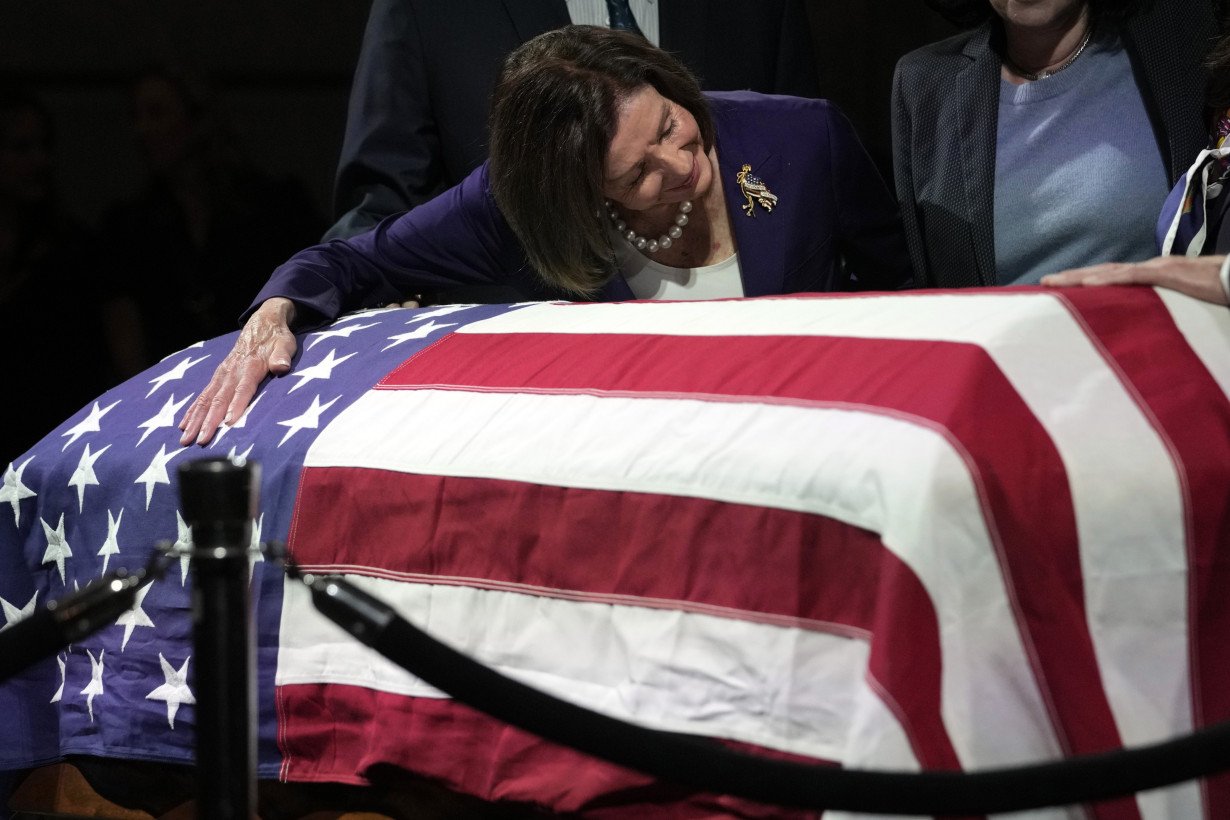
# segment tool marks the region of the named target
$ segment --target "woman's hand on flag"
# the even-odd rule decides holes
[[[1204,301],[1223,305],[1230,304],[1222,269],[1227,260],[1227,256],[1159,256],[1140,263],[1108,263],[1067,270],[1041,277],[1041,285],[1054,287],[1120,285],[1148,285],[1171,289]]]
[[[295,312],[294,303],[284,297],[274,297],[265,301],[247,321],[232,349],[216,369],[210,381],[189,407],[179,424],[181,445],[209,444],[220,425],[232,425],[246,410],[261,382],[269,375],[282,375],[289,372],[298,345],[290,327]]]

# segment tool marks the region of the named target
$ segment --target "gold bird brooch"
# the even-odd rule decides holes
[[[748,216],[755,217],[754,208],[758,204],[768,212],[771,212],[778,201],[778,197],[772,193],[763,181],[751,173],[751,166],[743,163],[741,171],[737,173],[736,180],[746,201],[741,207]]]

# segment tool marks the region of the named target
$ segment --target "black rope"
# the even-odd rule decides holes
[[[1067,760],[1010,768],[963,772],[908,773],[845,769],[777,760],[732,751],[711,740],[640,727],[563,701],[505,676],[452,649],[406,621],[385,604],[341,578],[304,576],[318,610],[403,668],[470,707],[546,739],[637,771],[703,791],[731,795],[780,806],[910,815],[968,815],[1010,812],[1113,798],[1206,776],[1230,768],[1230,722],[1218,724],[1181,738],[1142,747],[1074,757]]]
[[[95,580],[79,591],[48,601],[27,617],[0,633],[0,684],[24,671],[33,664],[113,623],[125,611],[132,608],[139,589],[156,578],[161,578],[171,560],[167,545],[162,545],[151,556],[145,567],[132,571],[120,568]]]

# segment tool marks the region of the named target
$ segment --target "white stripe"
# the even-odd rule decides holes
[[[1136,745],[1170,737],[1191,729],[1186,609],[1186,557],[1181,484],[1168,451],[1134,401],[1055,292],[885,294],[846,298],[781,298],[728,302],[573,305],[543,304],[467,326],[466,333],[617,333],[704,336],[808,335],[950,341],[979,345],[994,360],[1054,441],[1065,465],[1076,509],[1090,627],[1114,715],[1126,743]]]
[[[1230,397],[1230,310],[1225,306],[1208,303],[1168,289],[1156,288],[1157,292],[1187,342],[1225,394]]]
[[[439,639],[526,684],[610,716],[671,731],[730,738],[813,757],[838,760],[847,738],[855,703],[864,696],[868,649],[864,640],[813,631],[662,609],[563,600],[461,586],[427,585],[353,576],[349,579],[393,606],[406,618]],[[359,686],[417,697],[442,697],[441,693],[347,635],[316,613],[304,586],[288,585],[284,599],[277,685],[323,682]]]
[[[965,342],[987,346],[1004,328],[1027,327],[1033,317],[1058,309],[1059,300],[1051,290],[1034,293],[1009,292],[931,293],[917,292],[822,298],[799,296],[701,302],[573,303],[538,303],[462,326],[455,332],[469,334],[543,333],[582,334],[642,334],[676,336],[844,336],[858,338],[917,339]]]
[[[461,332],[646,333],[681,335],[818,335],[957,341],[980,345],[1000,367],[1051,436],[1066,467],[1077,516],[1090,629],[1112,709],[1127,744],[1135,745],[1182,733],[1192,726],[1187,654],[1186,565],[1182,495],[1171,457],[1115,374],[1054,293],[919,294],[830,299],[795,298],[731,302],[580,305],[541,304],[469,326]],[[587,448],[573,445],[577,419],[554,403],[535,410],[523,408],[502,436],[482,436],[483,414],[465,416],[466,406],[450,410],[465,421],[450,428],[452,437],[487,440],[496,469],[504,469],[532,430],[544,430],[543,441],[530,441],[524,449],[541,450],[549,462],[570,455],[582,469],[560,466],[584,476],[587,458],[598,464],[620,452],[633,458],[614,461],[636,469],[665,441],[677,440],[671,456],[678,461],[676,492],[705,495],[710,489],[692,484],[699,474],[709,479],[709,463],[724,456],[743,430],[738,421],[720,417],[698,426],[692,413],[643,441],[628,432],[644,427],[654,410],[617,410]],[[924,581],[944,622],[964,620],[958,595],[945,597],[936,580],[951,584],[953,573],[931,567],[931,557],[910,531],[898,541],[878,529]],[[963,759],[986,765],[996,762],[969,749],[975,723],[960,713],[979,692],[956,685],[945,668],[944,717]],[[895,452],[877,461],[865,459],[861,479],[869,484],[912,473]],[[733,472],[791,462],[789,453],[766,454],[767,443],[776,439],[761,432],[747,437],[758,446]],[[1163,794],[1175,816],[1192,809],[1199,797],[1194,783]],[[819,512],[852,522],[860,508],[839,490],[830,490],[835,510]],[[945,641],[946,659],[974,666],[983,661],[981,640],[965,660]],[[1005,693],[1023,680],[1015,669],[1001,680],[989,679],[988,690]],[[781,451],[813,453],[786,436]],[[982,723],[1006,734],[997,715]],[[787,507],[796,488],[789,487],[778,502]],[[750,489],[736,479],[727,490]],[[412,414],[415,429],[430,429]],[[1062,492],[1063,476],[1055,476],[1056,492]],[[679,430],[696,431],[696,437],[679,437]],[[1011,707],[1027,714],[1036,706]],[[982,545],[982,562],[992,553]]]
[[[909,744],[909,740],[901,731],[896,717],[879,698],[872,694],[858,703],[855,719],[850,730],[846,756],[841,760],[846,768],[871,769],[877,768],[901,772],[917,772],[922,769]],[[912,817],[924,820],[923,816],[881,815],[830,810],[823,811],[823,820],[900,820]]]
[[[373,391],[350,407],[318,437],[305,458],[305,466],[352,466],[420,474],[483,477],[562,486],[679,495],[817,513],[874,531],[918,574],[938,610],[943,654],[943,716],[961,760],[993,764],[1052,757],[1059,753],[1028,665],[975,490],[962,457],[940,433],[904,420],[849,410],[680,400],[425,391]]]
[[[1156,288],[1157,293],[1168,310],[1176,325],[1195,354],[1202,362],[1224,394],[1230,398],[1230,313],[1225,306],[1211,304],[1168,289]],[[1148,806],[1150,802],[1159,802],[1163,799],[1155,791],[1140,796],[1141,803]],[[1184,816],[1177,814],[1169,815],[1159,808],[1146,815],[1155,817]],[[1199,816],[1198,809],[1190,808],[1187,816]]]

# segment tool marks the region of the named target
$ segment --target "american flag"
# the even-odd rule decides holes
[[[233,334],[187,350],[101,397],[8,467],[0,497],[12,509],[0,531],[0,594],[6,622],[116,566],[142,566],[156,540],[185,540],[173,469],[185,459],[230,453],[262,463],[261,511],[253,526],[253,591],[259,622],[260,775],[288,780],[363,783],[374,765],[394,764],[468,794],[597,816],[785,816],[781,810],[717,795],[693,794],[539,740],[460,705],[350,638],[314,612],[305,590],[259,559],[258,541],[283,538],[304,569],[346,575],[434,634],[507,675],[608,715],[779,756],[879,769],[982,769],[1154,742],[1230,717],[1230,605],[1223,548],[1230,538],[1230,316],[1225,309],[1151,289],[1008,290],[782,297],[707,302],[469,306],[357,313],[303,339],[294,372],[267,384],[247,414],[208,448],[178,448],[174,422],[233,342]],[[0,688],[0,713],[23,716],[0,751],[0,770],[82,754],[187,762],[192,758],[194,683],[186,563],[157,583],[115,624]],[[1038,811],[1037,816],[1185,818],[1230,816],[1228,783],[1216,777],[1088,807]]]

